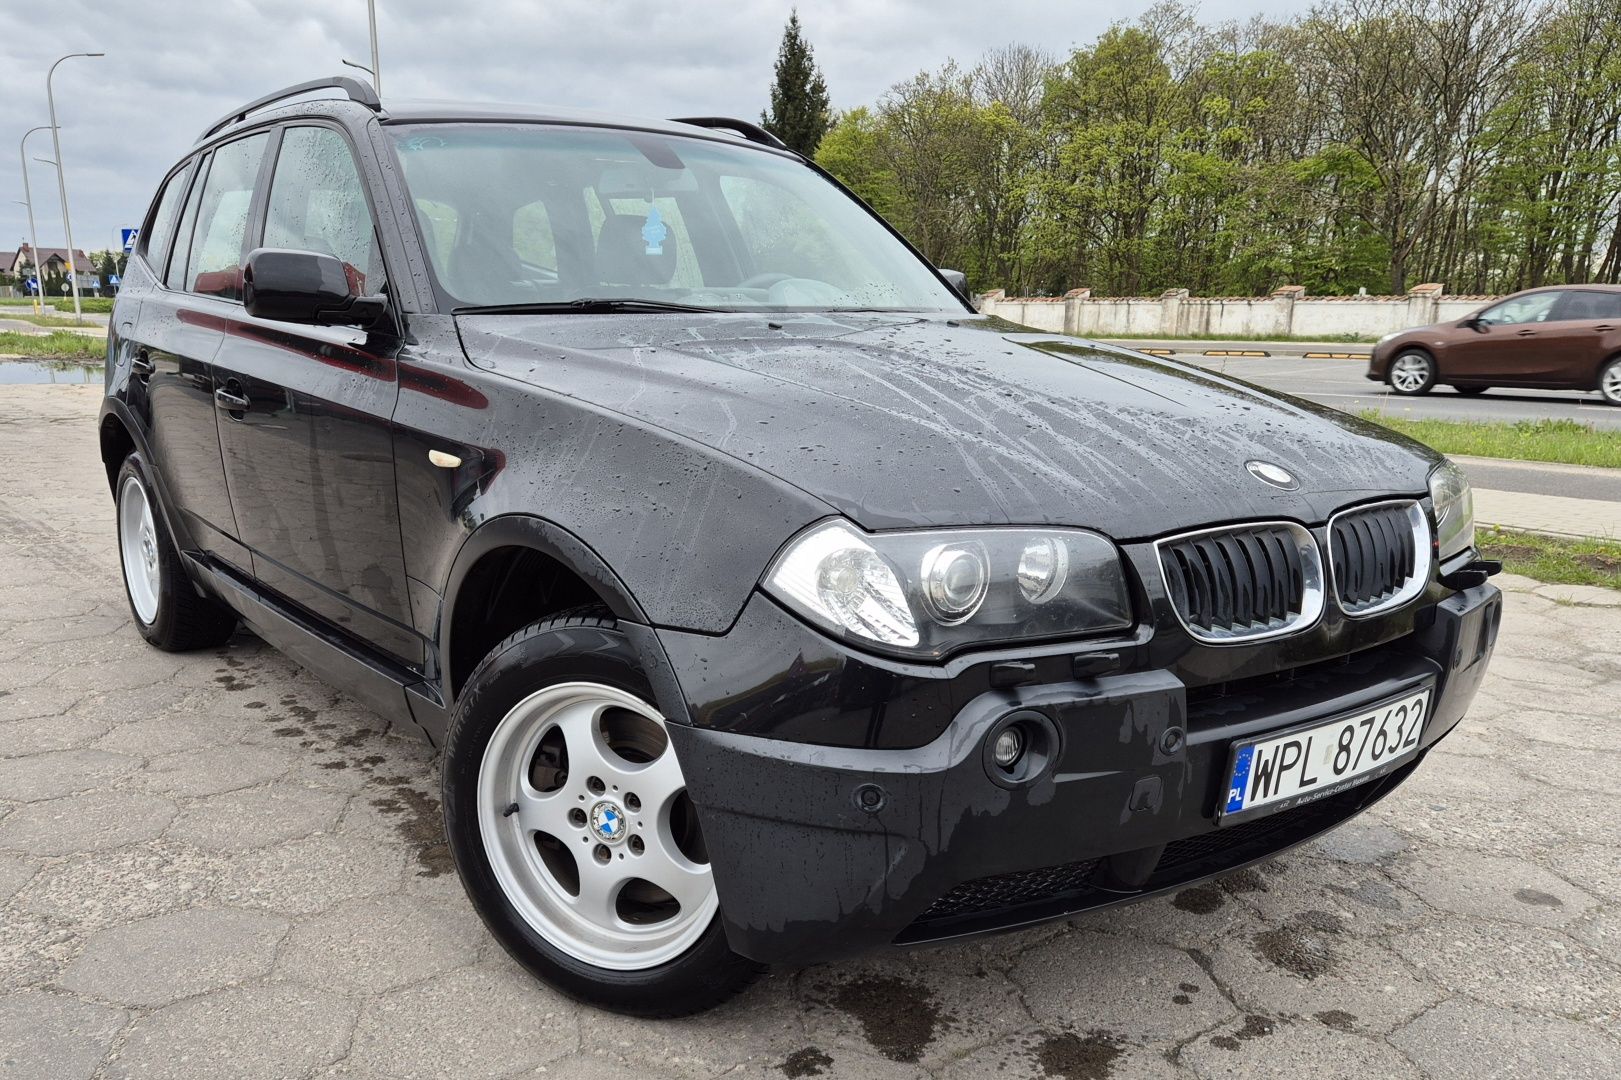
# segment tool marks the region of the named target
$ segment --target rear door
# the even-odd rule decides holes
[[[221,411],[221,448],[240,538],[251,549],[255,576],[269,589],[357,639],[410,666],[420,665],[425,654],[421,638],[412,630],[397,506],[391,424],[398,388],[395,358],[401,344],[395,331],[313,326],[253,318],[239,308],[214,364],[215,391],[235,406]],[[262,239],[248,245],[314,251],[340,258],[355,293],[374,295],[388,291],[371,206],[349,142],[336,127],[300,122],[283,128],[261,198]]]
[[[1540,380],[1552,385],[1571,386],[1586,389],[1593,386],[1601,363],[1612,353],[1617,329],[1621,324],[1621,292],[1574,288],[1564,292],[1549,321],[1539,331],[1538,344],[1545,365]]]
[[[182,208],[166,251],[147,250],[148,257],[159,260],[152,272],[162,279],[142,300],[136,324],[129,333],[134,345],[131,377],[143,386],[155,468],[194,542],[202,550],[247,571],[251,564],[238,541],[222,465],[211,368],[234,300],[209,291],[212,280],[202,273],[200,260],[228,245],[234,227],[239,248],[253,186],[269,136],[262,132],[228,142],[201,156],[193,169],[174,175],[159,202]],[[162,229],[148,243],[163,244]]]

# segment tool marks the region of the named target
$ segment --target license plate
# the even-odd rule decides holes
[[[1334,794],[1387,773],[1417,753],[1431,698],[1431,689],[1426,687],[1357,713],[1234,744],[1225,801],[1219,818],[1222,824],[1274,812]]]

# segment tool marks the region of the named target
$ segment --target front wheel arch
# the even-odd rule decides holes
[[[476,604],[485,572],[504,550],[528,552],[543,565],[552,566],[571,583],[567,594],[556,597],[549,610],[536,610],[507,632],[585,600],[600,604],[634,637],[644,654],[644,661],[660,690],[658,703],[667,716],[684,720],[686,713],[674,688],[665,684],[668,664],[654,634],[648,630],[649,619],[624,582],[593,549],[571,532],[545,519],[525,514],[511,514],[494,517],[470,534],[459,547],[445,582],[437,628],[439,677],[446,706],[453,706],[473,668],[482,660],[488,648],[460,645],[457,640],[471,632],[485,645],[494,644],[486,630],[469,631],[468,603]]]

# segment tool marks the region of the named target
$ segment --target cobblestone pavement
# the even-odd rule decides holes
[[[1616,1077],[1621,1071],[1621,664],[1621,594],[1511,583],[1500,653],[1476,709],[1405,787],[1360,820],[1271,864],[1166,899],[970,945],[776,973],[718,1012],[678,1022],[638,1022],[579,1007],[530,980],[492,943],[462,895],[440,838],[433,755],[245,634],[220,651],[177,657],[148,649],[131,627],[118,577],[111,508],[92,433],[98,388],[8,387],[0,397],[0,810],[0,1077],[775,1077],[1507,1077]]]

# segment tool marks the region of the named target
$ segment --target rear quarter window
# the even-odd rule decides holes
[[[191,167],[189,163],[165,182],[155,202],[154,209],[141,239],[141,253],[150,265],[156,268],[162,268],[174,232]]]

